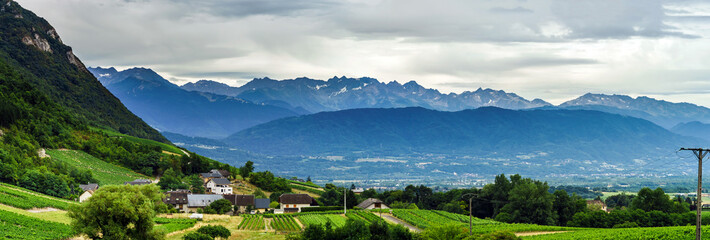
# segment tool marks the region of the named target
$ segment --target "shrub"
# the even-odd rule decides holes
[[[640,226],[635,222],[627,222],[629,221],[622,223],[614,225],[613,228],[637,228]]]
[[[231,236],[231,232],[226,228],[224,226],[212,225],[209,225],[201,227],[196,232],[201,233],[210,236],[214,238],[220,237],[225,239]]]
[[[183,240],[214,240],[214,238],[208,235],[196,232],[191,232],[193,233],[189,233],[184,236],[183,235]]]

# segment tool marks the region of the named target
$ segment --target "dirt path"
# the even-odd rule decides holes
[[[33,208],[29,210],[27,210],[28,212],[37,213],[49,212],[56,211],[60,211],[60,210],[55,208],[49,207],[45,208]]]
[[[273,230],[275,230],[271,228],[271,223],[273,219],[269,218],[264,218],[265,224],[265,229],[266,231]]]
[[[568,232],[570,231],[538,231],[536,232],[525,232],[515,233],[515,235],[519,237],[526,236],[544,235],[547,234],[554,234]]]
[[[416,227],[397,218],[389,214],[383,213],[382,216],[384,219],[388,221],[393,223],[402,225],[406,227],[411,231],[416,232],[420,232],[421,230]]]

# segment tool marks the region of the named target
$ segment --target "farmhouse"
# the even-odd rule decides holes
[[[255,200],[255,210],[259,211],[260,212],[265,212],[268,208],[269,210],[270,200],[271,199],[265,198],[258,198],[256,199]]]
[[[213,202],[222,199],[224,199],[223,195],[209,194],[188,194],[187,197],[188,202],[187,205],[188,211],[195,211],[199,208],[200,209],[210,205]]]
[[[384,202],[380,200],[375,198],[368,198],[356,206],[363,209],[389,209],[389,207],[383,203]]]
[[[187,211],[188,199],[188,195],[191,194],[191,191],[183,189],[177,189],[179,190],[169,191],[165,193],[166,196],[164,200],[163,200],[165,204],[173,206],[176,209],[184,211]]]
[[[283,194],[278,198],[280,205],[280,210],[285,213],[300,212],[302,207],[307,207],[318,206],[317,202],[310,196],[306,194]]]
[[[82,184],[79,185],[79,186],[83,191],[87,191],[91,190],[94,191],[98,189],[98,184],[94,183],[87,183],[86,185]]]
[[[606,204],[603,201],[599,200],[587,200],[587,207],[591,210],[599,210],[608,211]]]
[[[208,180],[205,187],[208,193],[219,194],[232,194],[233,192],[231,185],[230,187],[231,182],[228,179],[224,178],[215,178]]]
[[[235,206],[235,210],[239,211],[241,212],[246,210],[247,206],[252,206],[252,209],[255,205],[255,200],[254,195],[242,195],[226,194],[228,195],[224,195],[224,198],[228,200]]]
[[[225,170],[212,169],[212,170],[206,173],[200,173],[200,177],[206,184],[210,179],[219,178],[229,178],[231,175],[229,171]]]
[[[95,190],[87,190],[89,191],[84,191],[79,197],[79,201],[80,203],[86,201],[93,195],[94,191]]]

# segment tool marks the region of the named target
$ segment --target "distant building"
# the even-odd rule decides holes
[[[91,190],[94,191],[98,189],[98,184],[94,183],[87,183],[86,185],[82,184],[79,185],[79,186],[83,191],[87,191]]]
[[[363,188],[356,188],[351,190],[354,192],[352,193],[356,194],[360,194],[365,191],[364,190]]]
[[[151,184],[152,182],[151,180],[147,179],[136,179],[136,180],[128,182],[124,182],[124,185],[144,185]]]
[[[228,170],[215,169],[212,169],[209,173],[218,174],[220,174],[222,178],[228,178],[232,175],[231,174]]]
[[[302,207],[309,207],[318,206],[317,202],[312,197],[307,194],[289,194],[285,193],[287,194],[283,194],[279,197],[280,209],[285,213],[300,212]]]
[[[208,193],[219,194],[232,194],[233,190],[231,186],[230,187],[231,183],[228,179],[224,178],[212,178],[206,183],[205,187]]]
[[[255,207],[255,199],[254,195],[241,195],[227,194],[229,195],[224,195],[224,198],[228,200],[235,206],[235,210],[237,210],[241,212],[246,210],[246,207],[249,206]]]
[[[221,199],[224,199],[223,195],[209,194],[188,194],[187,197],[188,203],[187,205],[188,211],[195,211],[198,209],[200,209],[210,205],[211,203]]]
[[[606,205],[603,201],[599,200],[587,200],[587,208],[594,211],[595,210],[600,210],[608,212],[607,206]]]
[[[188,195],[191,194],[191,191],[182,189],[178,189],[178,190],[169,191],[165,193],[165,199],[163,200],[165,204],[173,206],[176,209],[187,212],[188,208],[187,209],[188,201]]]
[[[256,199],[255,200],[255,209],[262,212],[267,210],[268,208],[269,210],[270,201],[271,203],[270,199],[266,198],[258,198]]]
[[[389,209],[389,207],[380,200],[375,198],[368,198],[356,206],[362,209]]]
[[[207,183],[209,180],[217,178],[223,178],[223,176],[218,172],[211,172],[213,171],[206,173],[200,173],[200,177],[203,181],[203,182]]]
[[[84,202],[86,201],[93,196],[94,192],[94,190],[87,190],[89,191],[84,191],[79,197],[79,203]]]

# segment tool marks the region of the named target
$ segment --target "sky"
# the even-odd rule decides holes
[[[413,80],[426,87],[438,89],[443,93],[473,91],[480,87],[513,92],[528,99],[540,98],[557,105],[588,92],[652,97],[675,102],[688,102],[710,107],[710,4],[701,1],[617,0],[574,1],[564,0],[446,0],[434,1],[404,0],[400,1],[326,0],[301,1],[279,0],[194,1],[188,0],[16,0],[24,7],[47,19],[57,30],[62,39],[87,66],[115,67],[121,69],[132,67],[149,67],[178,85],[207,78],[237,87],[256,77],[289,79],[303,76],[318,79],[327,79],[335,76],[372,77],[384,82],[397,81],[401,83]]]

